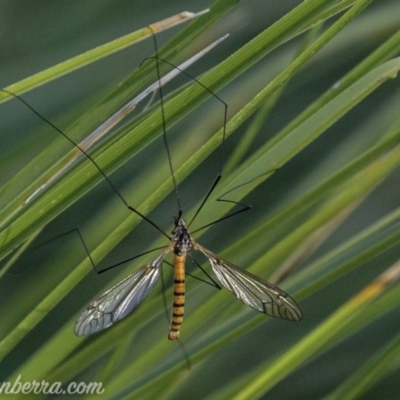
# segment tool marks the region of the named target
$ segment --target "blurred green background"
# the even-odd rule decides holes
[[[0,5],[0,52],[1,56],[0,85],[4,87],[76,55],[184,10],[199,11],[211,5],[208,1],[56,1],[3,1]],[[180,371],[173,383],[162,385],[157,393],[134,398],[231,398],[230,388],[239,388],[268,367],[269,363],[305,336],[340,306],[398,259],[398,244],[303,300],[299,301],[305,318],[297,324],[271,319],[225,345],[219,345],[205,360],[193,361],[192,369],[186,370],[185,354],[177,343],[165,343],[170,353],[146,366],[138,363],[135,378],[139,382],[152,368],[181,363]],[[378,141],[398,116],[400,82],[398,78],[387,82],[242,200],[253,209],[216,225],[202,236],[199,242],[214,252],[226,256],[227,249],[270,217]],[[374,2],[343,30],[296,75],[282,94],[245,156],[249,157],[299,114],[305,107],[338,82],[342,76],[400,29],[400,4],[395,0],[381,0]],[[394,309],[387,313],[383,309],[379,318],[311,358],[261,397],[267,399],[319,399],[331,392],[398,333],[398,312]],[[153,53],[153,43],[149,39],[22,95],[37,111],[64,130],[86,109],[94,105]],[[23,256],[0,281],[0,305],[5,322],[0,329],[0,338],[5,337],[43,297],[70,273],[79,260],[85,258],[84,250],[76,237],[67,235]],[[84,341],[73,336],[72,321],[90,299],[101,293],[122,270],[100,275],[90,272],[0,363],[0,382],[23,370],[24,363],[62,329],[71,336],[71,341],[81,341],[73,354],[78,354],[86,344],[95,343],[99,335]],[[195,77],[215,66],[302,2],[248,0],[240,3],[196,40],[190,50],[193,54],[228,31],[231,36],[188,71]],[[30,160],[52,143],[57,134],[17,101],[9,101],[0,106],[0,133],[1,137],[0,180],[2,187]],[[165,317],[160,285],[153,291],[154,311],[138,331],[127,331],[119,347],[69,378],[78,381],[104,380],[106,398],[129,398],[129,389],[113,392],[107,397],[107,382],[129,365],[135,370],[135,359],[144,359],[155,341],[166,340],[168,325]],[[44,243],[79,225],[91,249],[116,221],[123,220],[128,212],[103,181],[45,227],[35,244]],[[316,251],[297,266],[301,270],[396,208],[400,200],[399,170],[395,170]],[[299,37],[279,47],[217,94],[229,104],[229,114],[233,115],[294,58],[303,38]],[[224,109],[215,99],[211,99],[168,131],[173,162],[176,168],[207,141],[221,125]],[[155,171],[168,168],[162,140],[158,138],[110,176],[112,180],[134,208],[146,193],[147,182]],[[184,210],[191,210],[205,194],[218,172],[219,153],[215,152],[178,188]],[[143,223],[101,264],[101,268],[146,250],[158,238],[153,228]],[[390,373],[363,395],[363,399],[397,399],[400,387],[397,377],[398,361],[390,367]],[[209,324],[198,318],[193,336],[185,335],[185,321],[182,330],[182,343],[190,361],[203,334],[218,332],[218,317]],[[205,296],[210,298],[217,290],[207,285],[188,279],[187,320]],[[171,228],[177,202],[172,193],[149,216],[166,231]],[[237,249],[230,261],[245,268],[259,256],[251,247]],[[239,145],[251,121],[246,121],[226,142],[226,160]],[[221,303],[221,315],[225,322],[236,312],[246,315],[254,312],[238,303],[227,311]],[[161,46],[183,28],[179,26],[156,36]],[[168,92],[188,82],[180,77],[164,90]],[[121,272],[126,275],[146,261],[141,259]],[[209,221],[206,211],[193,229]],[[304,283],[290,288],[291,295],[304,288]],[[228,293],[223,302],[237,302]],[[61,370],[64,359],[54,365]],[[166,287],[171,282],[167,272]],[[99,216],[104,223],[99,227]]]

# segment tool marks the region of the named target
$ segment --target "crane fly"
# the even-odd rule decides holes
[[[97,163],[87,152],[87,148],[95,142],[118,122],[136,107],[137,102],[155,90],[152,85],[108,119],[85,140],[77,144],[53,124],[36,112],[28,103],[18,96],[6,90],[1,90],[16,97],[32,110],[35,114],[48,123],[74,145],[80,153],[87,157],[102,175],[127,208],[149,223],[170,240],[170,244],[154,259],[125,278],[89,304],[80,315],[75,324],[75,335],[84,336],[104,330],[129,314],[140,304],[153,288],[160,277],[163,260],[169,253],[173,253],[174,279],[172,313],[168,337],[171,341],[179,338],[184,315],[185,301],[185,260],[192,250],[200,252],[207,258],[218,281],[246,305],[260,312],[270,316],[291,321],[300,321],[303,313],[294,299],[276,286],[252,274],[221,258],[195,241],[189,232],[189,227],[200,211],[222,177],[222,155],[220,162],[220,170],[219,174],[188,225],[182,217],[182,211],[166,136],[166,126],[163,105],[162,86],[177,74],[172,72],[161,78],[159,64],[160,60],[171,65],[178,71],[190,76],[183,69],[203,55],[226,37],[221,38],[178,67],[158,57],[156,38],[153,31],[153,37],[156,50],[157,83],[160,96],[163,132],[171,175],[178,205],[178,211],[171,237],[147,217],[129,204]],[[227,115],[227,104],[214,93],[195,78],[191,78],[225,105],[224,125],[221,145],[224,145]],[[196,230],[197,231],[250,208],[250,206],[216,220]],[[76,229],[91,262],[96,267],[78,227]],[[242,204],[220,198],[219,200],[242,205]],[[125,262],[126,260],[106,269],[112,268]],[[27,201],[37,194],[36,191]]]
[[[160,277],[161,264],[168,253],[173,252],[174,258],[174,293],[171,322],[167,339],[174,340],[179,338],[180,328],[183,321],[185,302],[185,261],[191,250],[198,250],[207,257],[216,276],[221,284],[229,290],[240,300],[249,307],[273,317],[285,319],[291,321],[300,321],[302,317],[302,312],[294,299],[277,287],[219,257],[196,242],[190,234],[184,220],[180,216],[175,220],[174,236],[170,244],[154,259],[118,283],[88,305],[77,320],[75,327],[75,333],[79,336],[85,336],[99,331],[112,325],[134,310],[144,299],[154,286]]]
[[[86,307],[77,320],[75,326],[75,335],[84,336],[98,332],[109,327],[129,314],[140,304],[153,288],[160,277],[163,260],[169,253],[173,253],[174,278],[172,314],[168,336],[168,340],[175,340],[179,338],[184,315],[185,301],[185,260],[192,250],[199,251],[207,258],[219,282],[245,304],[254,309],[270,316],[291,321],[300,321],[302,317],[302,312],[294,299],[277,287],[219,257],[196,242],[189,232],[188,228],[200,211],[222,176],[222,160],[220,160],[220,172],[211,188],[205,197],[188,225],[182,217],[182,211],[166,136],[166,128],[163,104],[162,88],[160,84],[159,88],[164,140],[166,147],[171,175],[178,205],[178,215],[175,220],[172,238],[150,220],[131,207],[128,207],[150,223],[171,240],[170,244],[154,259],[128,276],[105,292]],[[196,79],[191,78],[224,104],[225,110],[222,144],[224,143],[227,117],[227,104]],[[159,61],[168,62],[159,58],[157,54],[157,44],[155,34],[153,36],[156,53],[156,66],[159,83],[161,79]],[[211,223],[207,226],[240,212],[238,211]],[[185,71],[178,69],[187,75]]]

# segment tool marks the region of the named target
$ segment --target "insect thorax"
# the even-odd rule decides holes
[[[185,221],[180,217],[176,224],[174,231],[175,236],[174,237],[174,250],[175,254],[180,255],[184,255],[191,250],[192,246],[192,239],[190,234],[186,226]]]

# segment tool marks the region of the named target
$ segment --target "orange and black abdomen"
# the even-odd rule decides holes
[[[184,314],[185,298],[185,265],[186,255],[180,255],[174,254],[174,291],[173,306],[171,322],[168,338],[170,340],[175,340],[179,338],[179,330],[182,323]]]

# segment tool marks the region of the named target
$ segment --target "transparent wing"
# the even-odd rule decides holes
[[[160,275],[160,266],[164,258],[170,250],[169,248],[155,259],[125,278],[88,305],[79,317],[75,325],[75,334],[78,336],[85,336],[97,332],[106,328],[123,318],[135,308],[148,294],[158,280]]]
[[[277,287],[258,277],[220,258],[205,248],[195,243],[193,248],[200,251],[207,257],[218,280],[239,299],[248,306],[273,317],[280,318],[292,321],[300,321],[302,318],[302,312],[294,299]]]

